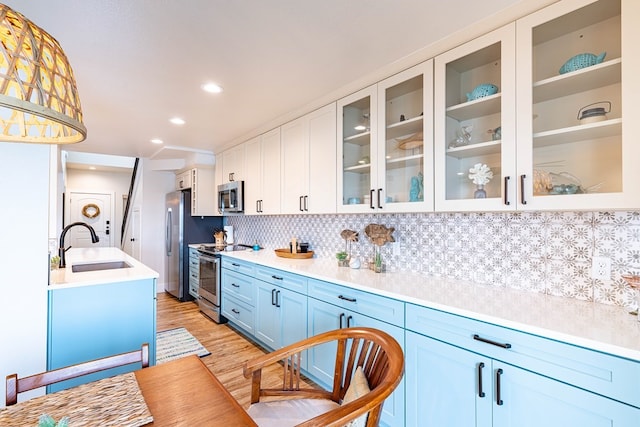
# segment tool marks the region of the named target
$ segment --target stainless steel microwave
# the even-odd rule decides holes
[[[244,181],[233,181],[225,184],[218,185],[218,209],[221,214],[230,213],[243,213],[244,209],[243,196]]]

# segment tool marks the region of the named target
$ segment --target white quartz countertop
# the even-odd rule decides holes
[[[50,283],[50,289],[56,289],[119,282],[153,278],[159,278],[158,273],[143,264],[116,247],[96,247],[94,248],[71,248],[66,253],[66,268],[59,269],[51,271]],[[132,266],[128,268],[108,269],[104,270],[80,272],[74,273],[72,270],[72,265],[110,262],[124,261]]]
[[[640,362],[640,322],[624,308],[560,297],[546,295],[509,288],[488,286],[412,273],[375,273],[367,269],[354,269],[337,266],[337,261],[330,259],[290,259],[277,257],[272,250],[249,251],[223,252],[222,256],[246,261],[384,296],[521,331],[635,360]]]

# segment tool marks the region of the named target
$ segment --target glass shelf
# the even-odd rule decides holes
[[[502,148],[501,145],[502,140],[494,140],[490,141],[467,145],[466,146],[451,148],[447,149],[446,154],[459,159],[482,156],[501,153]]]
[[[362,133],[357,134],[344,138],[344,142],[346,142],[359,145],[364,145],[369,144],[371,132],[367,131]]]
[[[369,173],[370,171],[371,165],[372,164],[369,163],[365,164],[360,164],[352,166],[345,167],[344,170],[346,172],[365,173]]]
[[[390,124],[386,128],[386,136],[387,140],[393,139],[422,131],[423,125],[423,119],[422,115],[417,117],[411,118],[406,120]]]
[[[420,166],[424,158],[423,154],[415,154],[417,155],[412,155],[395,158],[389,159],[386,160],[386,166],[388,170],[395,169],[400,169],[413,166]]]
[[[622,118],[608,120],[581,125],[562,128],[536,133],[533,134],[533,143],[535,148],[572,143],[587,140],[591,140],[620,135],[622,134]]]
[[[501,93],[492,95],[467,102],[448,107],[446,111],[447,116],[460,121],[468,120],[474,118],[486,116],[498,113],[501,111]]]
[[[617,58],[603,63],[539,81],[534,83],[533,88],[533,102],[536,103],[558,98],[621,82],[621,58]]]
[[[414,166],[420,166],[424,158],[424,154],[414,154],[416,155],[411,155],[394,158],[386,160],[386,167],[388,170],[397,169]],[[345,167],[344,170],[346,172],[361,173],[370,173],[371,163],[361,164]]]

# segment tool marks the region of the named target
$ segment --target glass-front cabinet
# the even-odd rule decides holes
[[[338,141],[337,159],[338,163],[338,197],[337,204],[338,212],[359,212],[373,209],[377,206],[375,202],[375,167],[377,159],[377,152],[374,145],[377,141],[377,128],[375,124],[377,120],[377,95],[376,86],[371,86],[338,101],[337,105],[338,109],[337,125]]]
[[[562,1],[517,21],[518,59],[518,177],[521,194],[517,201],[519,209],[549,209],[638,208],[640,181],[637,162],[640,157],[639,143],[632,121],[638,114],[638,53],[638,30],[639,2],[632,0]]]
[[[392,212],[424,211],[433,209],[432,134],[432,81],[433,65],[431,59],[339,101],[338,102],[338,212],[365,212],[369,211]]]
[[[509,198],[515,191],[516,122],[515,124],[515,24],[510,24],[442,54],[435,58],[435,184],[435,206],[438,211],[493,210],[510,210],[515,208]]]

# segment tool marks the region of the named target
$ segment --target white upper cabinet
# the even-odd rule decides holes
[[[243,143],[227,150],[222,153],[222,180],[221,184],[227,183],[233,181],[240,181],[245,179],[245,171],[246,149],[245,144]]]
[[[640,206],[640,168],[635,164],[640,157],[640,147],[634,131],[632,119],[640,112],[638,99],[640,68],[638,44],[640,37],[637,19],[640,14],[640,2],[633,0],[569,0],[552,5],[517,22],[518,74],[518,177],[520,192],[517,202],[519,209],[563,209],[636,208]]]
[[[246,214],[276,214],[280,213],[281,194],[280,189],[281,135],[280,128],[276,128],[245,143],[246,155],[244,183],[244,205]]]
[[[262,175],[262,152],[261,137],[259,136],[244,143],[246,156],[245,158],[246,174],[243,192],[244,198],[244,214],[256,214],[260,212],[259,204],[259,200],[262,195],[262,185],[261,181]]]
[[[215,173],[214,169],[204,168],[194,168],[189,171],[191,178],[191,216],[213,216],[218,215],[216,204],[217,194],[215,183]]]
[[[565,0],[542,9],[511,24],[436,57],[435,64],[435,131],[436,211],[562,210],[625,209],[640,207],[640,169],[633,164],[640,156],[640,144],[635,140],[629,119],[640,112],[638,97],[634,95],[640,88],[640,63],[637,44],[640,34],[636,21],[640,11],[640,3],[628,0]],[[471,168],[483,169],[474,182],[470,173]],[[489,169],[492,174],[491,179],[485,175]]]
[[[370,87],[362,90],[338,101],[338,151],[337,156],[338,178],[338,195],[337,200],[339,212],[406,212],[432,210],[433,206],[433,151],[432,102],[433,62],[429,60]]]
[[[187,170],[180,173],[176,173],[176,187],[175,185],[176,190],[183,190],[190,189],[192,186],[192,175],[191,170]]]
[[[515,119],[516,86],[515,79],[515,24],[510,24],[442,54],[435,58],[434,122],[435,136],[435,209],[441,211],[492,210],[514,210],[515,205],[511,198],[515,197],[516,126]],[[470,178],[470,169],[477,169],[482,169],[475,179]]]
[[[215,173],[214,169],[204,168],[191,168],[186,170],[176,173],[176,190],[182,190],[191,189],[190,195],[191,197],[191,216],[213,216],[218,215],[216,197]]]
[[[286,124],[281,127],[282,149],[282,213],[290,214],[311,213],[317,214],[324,213],[336,213],[336,175],[335,163],[336,153],[336,104],[332,103],[315,111]]]

